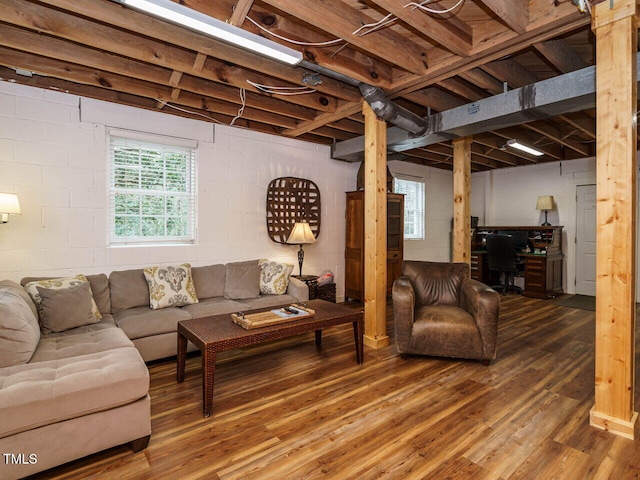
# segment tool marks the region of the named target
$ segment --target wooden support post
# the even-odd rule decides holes
[[[590,414],[590,425],[633,440],[637,414],[634,410],[635,319],[636,173],[636,134],[637,72],[635,56],[637,51],[637,11],[636,0],[616,0],[595,5],[592,28],[596,36],[596,96],[597,126],[596,171],[597,175],[596,280],[595,403]]]
[[[386,122],[378,118],[365,100],[363,104],[363,112],[365,119],[364,184],[364,313],[365,321],[364,344],[374,348],[380,348],[389,344],[389,338],[386,333],[387,257],[386,233],[387,228],[386,147]]]
[[[453,161],[453,194],[454,198],[453,219],[453,261],[470,264],[471,244],[470,192],[471,188],[471,151],[472,137],[466,137],[453,140],[453,148],[454,152]]]

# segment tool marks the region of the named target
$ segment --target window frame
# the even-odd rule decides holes
[[[134,131],[111,128],[106,133],[107,155],[107,241],[109,246],[125,246],[138,245],[143,246],[176,244],[180,245],[196,243],[197,225],[197,188],[198,142],[194,140]],[[115,151],[128,145],[135,148],[161,151],[160,159],[164,162],[161,169],[154,171],[152,162],[147,170],[141,164],[144,156],[138,152],[140,164],[128,166],[132,170],[138,170],[138,188],[117,187],[115,184],[116,174],[124,172],[128,167],[116,165]],[[140,235],[125,236],[116,234],[116,220],[118,216],[116,198],[118,194],[140,196],[137,216],[139,220]],[[165,235],[144,235],[142,231],[144,219],[160,219],[160,225],[164,227]],[[184,235],[166,235],[166,229],[171,218],[187,223]],[[173,190],[167,183],[169,179],[167,173],[180,174],[183,169],[185,177],[184,190]],[[145,171],[149,177],[161,172],[162,188],[144,188],[142,182]],[[145,214],[143,211],[145,196],[148,205],[161,198],[165,214]],[[181,199],[185,212],[179,217],[169,215],[167,199]],[[171,153],[185,154],[184,165],[180,164],[176,171],[167,168],[167,160],[171,160]],[[136,217],[136,214],[120,213],[121,217],[127,216]]]
[[[426,216],[426,183],[424,179],[419,177],[410,177],[399,174],[395,176],[394,187],[394,192],[404,194],[404,200],[403,236],[404,240],[424,240],[426,236],[425,220]],[[421,194],[421,198],[416,200],[422,205],[417,205],[417,208],[412,208],[411,202],[410,193],[398,192],[399,181],[420,185],[415,189],[417,194]],[[407,235],[407,224],[413,225],[418,232]],[[418,220],[417,218],[412,221],[408,221],[408,218],[415,213],[419,214],[421,212],[421,218]]]

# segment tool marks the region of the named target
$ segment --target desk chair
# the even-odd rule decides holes
[[[522,294],[522,289],[514,284],[514,278],[521,265],[518,261],[518,256],[515,247],[513,237],[509,235],[499,234],[488,235],[486,243],[488,267],[490,271],[500,272],[500,284],[491,287],[502,292],[502,294],[506,294],[507,290],[512,290]]]

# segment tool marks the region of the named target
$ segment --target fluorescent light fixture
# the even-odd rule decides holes
[[[279,44],[194,10],[168,0],[112,0],[116,2],[165,20],[211,36],[217,39],[242,48],[293,66],[299,64],[303,58],[301,52]]]
[[[526,145],[524,145],[520,143],[516,140],[512,139],[507,141],[506,145],[530,154],[536,156],[542,156],[545,154],[544,153],[540,151]]]

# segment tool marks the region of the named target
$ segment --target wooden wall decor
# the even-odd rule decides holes
[[[296,222],[308,222],[315,237],[319,237],[321,222],[321,199],[319,187],[311,180],[292,177],[280,177],[271,181],[267,189],[266,210],[267,231],[271,240],[275,242],[285,244]]]

